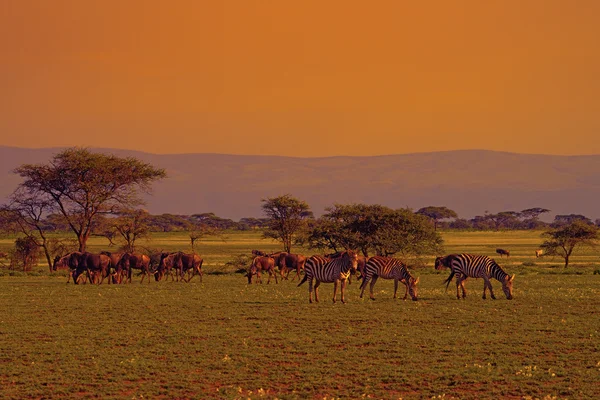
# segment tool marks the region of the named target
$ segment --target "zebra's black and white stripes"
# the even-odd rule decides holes
[[[340,256],[329,261],[327,258],[320,256],[313,256],[308,259],[305,264],[305,274],[303,280],[297,285],[299,286],[308,280],[309,286],[309,302],[312,303],[313,279],[315,280],[314,288],[315,296],[315,301],[318,302],[318,287],[321,282],[328,283],[334,283],[333,302],[336,303],[337,284],[341,283],[341,301],[345,304],[345,291],[347,280],[352,271],[356,271],[358,257],[356,253],[352,251],[346,251]]]
[[[459,288],[462,288],[462,298],[466,298],[466,292],[464,282],[468,277],[477,278],[482,278],[484,281],[483,300],[486,298],[486,289],[489,288],[492,299],[496,299],[495,298],[490,280],[492,277],[502,283],[502,288],[508,300],[513,298],[512,292],[514,277],[506,273],[494,260],[487,256],[466,254],[453,254],[443,257],[438,257],[435,262],[435,267],[438,271],[443,268],[451,268],[451,273],[444,283],[448,286],[454,276],[456,276],[457,296],[460,300]]]
[[[406,285],[405,300],[410,293],[411,298],[416,301],[418,299],[417,286],[419,279],[415,279],[408,271],[405,264],[399,259],[388,257],[375,256],[370,258],[366,264],[363,281],[361,285],[361,292],[360,297],[362,298],[368,282],[371,281],[370,288],[370,298],[374,300],[373,289],[378,278],[389,279],[394,279],[394,298],[397,297],[398,282],[401,281]]]

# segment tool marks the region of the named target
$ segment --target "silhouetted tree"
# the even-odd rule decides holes
[[[543,236],[548,238],[542,243],[541,247],[547,255],[558,255],[565,260],[565,268],[568,266],[570,257],[577,246],[595,246],[600,238],[598,228],[594,225],[586,222],[580,219],[576,219],[568,224],[564,224],[543,233]]]
[[[262,199],[262,209],[265,215],[269,218],[268,227],[264,234],[265,237],[269,237],[281,241],[286,252],[291,252],[292,244],[299,241],[306,226],[306,221],[313,216],[307,203],[295,198],[288,194],[281,196],[272,198]]]
[[[166,176],[165,170],[155,168],[132,157],[124,158],[92,152],[79,148],[71,148],[56,154],[48,164],[24,164],[13,171],[24,179],[17,190],[23,191],[41,201],[52,204],[53,210],[61,214],[72,232],[76,235],[79,245],[79,251],[85,251],[87,241],[92,232],[93,224],[99,216],[105,214],[112,214],[124,208],[134,208],[142,203],[137,191],[149,191],[151,183]]]
[[[378,205],[355,204],[347,205],[336,204],[332,207],[309,229],[308,240],[309,246],[313,248],[329,248],[335,251],[347,249],[355,249],[360,251],[366,256],[374,254],[388,256],[398,253],[405,255],[417,255],[425,253],[436,253],[440,251],[442,242],[441,236],[433,230],[429,218],[425,216],[416,214],[407,209],[394,210],[384,206]]]
[[[442,206],[430,206],[419,209],[416,214],[424,215],[432,219],[434,224],[434,230],[437,230],[438,221],[444,219],[457,218],[458,216],[456,212],[446,207]]]

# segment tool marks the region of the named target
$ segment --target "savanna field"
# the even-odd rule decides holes
[[[577,248],[566,270],[562,258],[534,258],[541,232],[443,232],[446,253],[463,252],[493,256],[507,273],[516,274],[513,301],[506,300],[499,282],[492,281],[497,300],[482,300],[483,280],[467,280],[468,298],[457,301],[453,282],[447,291],[442,282],[450,272],[433,270],[434,255],[409,262],[413,275],[420,277],[418,302],[393,298],[393,281],[379,279],[375,287],[375,301],[359,298],[359,283],[354,279],[347,292],[347,304],[331,302],[333,284],[320,285],[320,303],[308,304],[308,286],[289,281],[248,285],[246,277],[227,262],[254,249],[277,251],[280,246],[256,233],[228,232],[225,239],[210,237],[195,247],[204,259],[204,279],[193,278],[190,283],[165,281],[140,284],[137,276],[131,285],[68,285],[66,272],[49,273],[43,264],[29,274],[0,268],[0,397],[10,399],[44,398],[161,399],[187,398],[246,399],[269,398],[292,399],[423,399],[573,399],[600,398],[600,249]],[[143,245],[154,250],[190,250],[189,237],[179,234],[156,234]],[[92,239],[88,251],[109,250],[105,239]],[[11,248],[15,238],[0,239],[0,250]],[[511,250],[510,258],[501,258],[494,252],[499,247]],[[294,251],[309,255],[317,252],[296,247]]]

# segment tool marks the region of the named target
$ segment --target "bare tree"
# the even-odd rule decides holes
[[[52,261],[53,255],[50,246],[50,241],[44,229],[43,217],[53,208],[53,203],[36,192],[24,187],[20,187],[10,195],[10,203],[3,206],[0,210],[0,225],[4,231],[13,231],[23,234],[27,240],[27,245],[34,244],[43,250],[44,255],[50,271],[52,271]]]

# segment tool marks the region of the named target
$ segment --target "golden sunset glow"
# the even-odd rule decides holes
[[[0,3],[0,121],[1,145],[29,147],[84,146],[134,149],[158,153],[206,152],[306,156],[387,154],[476,148],[527,153],[568,154],[600,153],[600,30],[598,1],[329,1],[34,1],[8,0]]]

